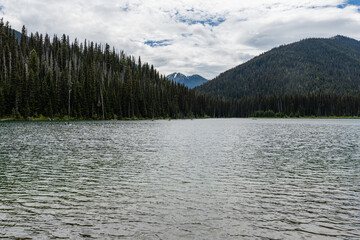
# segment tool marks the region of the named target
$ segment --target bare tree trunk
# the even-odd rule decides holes
[[[19,95],[17,90],[16,89],[15,100],[15,109],[17,114],[18,112],[18,108],[19,96],[17,95]]]
[[[104,112],[104,106],[103,95],[103,91],[102,87],[103,89],[104,76],[105,75],[101,74],[100,90],[100,94],[101,100],[102,111],[103,119],[105,119]]]
[[[69,60],[69,70],[68,85],[68,118],[70,118],[71,110],[71,93],[72,89],[71,74],[71,60]]]
[[[6,67],[6,63],[5,52],[3,49],[3,65],[4,79],[6,83],[7,77],[6,79],[7,74],[6,69],[7,71]]]

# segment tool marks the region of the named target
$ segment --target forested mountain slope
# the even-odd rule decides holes
[[[60,38],[36,33],[26,37],[26,30],[24,26],[20,35],[1,19],[0,28],[0,118],[10,117],[20,119],[25,119],[42,116],[53,118],[63,118],[67,116],[78,119],[150,118],[165,117],[179,118],[188,117],[198,117],[208,115],[219,117],[228,116],[228,112],[221,111],[224,101],[205,96],[178,84],[170,82],[153,67],[146,63],[141,63],[140,57],[136,59],[110,48],[109,44],[101,45],[88,41],[80,43],[76,40],[71,43],[68,36],[64,35]]]
[[[172,82],[147,63],[143,64],[140,60],[110,48],[109,44],[101,45],[87,41],[80,43],[76,40],[71,43],[68,36],[64,35],[60,38],[36,33],[26,37],[26,30],[24,26],[20,37],[9,25],[0,20],[0,119],[30,119],[34,118],[43,119],[49,118],[62,119],[93,119],[156,118],[187,118],[209,116],[213,117],[288,116],[360,116],[360,94],[351,95],[346,94],[311,92],[304,94],[267,95],[257,94],[251,97],[245,96],[239,99],[216,98],[190,89],[180,84]],[[347,63],[353,69],[360,53],[354,51],[350,54],[344,45],[343,52],[338,52],[339,56],[347,55],[348,59]],[[348,48],[352,49],[352,44],[358,46],[358,41],[342,38],[336,41],[349,41]],[[334,74],[342,75],[338,70],[334,69]],[[265,53],[260,59],[268,59]],[[352,83],[352,78],[343,81]],[[227,89],[232,90],[232,86],[228,85]],[[252,67],[253,71],[257,71],[257,67]],[[276,85],[281,89],[282,85]],[[355,92],[356,87],[352,85]]]
[[[199,91],[219,97],[236,98],[238,99],[245,96],[253,96],[257,94],[266,95],[305,94],[314,93],[354,94],[360,92],[360,42],[343,36],[337,36],[332,38],[324,39],[317,38],[307,39],[294,43],[275,48],[249,61],[223,73],[214,79],[196,88]]]

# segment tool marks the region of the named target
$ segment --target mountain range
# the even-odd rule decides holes
[[[191,89],[195,87],[199,86],[208,81],[208,80],[199,75],[185,76],[184,74],[175,72],[167,76],[168,79],[174,82],[182,84],[186,86]]]
[[[48,35],[32,34],[28,37],[12,30],[0,20],[0,31],[2,35],[0,42],[0,66],[3,66],[0,76],[0,119],[56,119],[117,119],[162,118],[224,117],[275,116],[279,117],[292,116],[360,116],[360,41],[341,36],[325,39],[316,38],[308,39],[275,48],[221,74],[210,82],[198,75],[187,77],[179,72],[166,77],[160,74],[152,65],[141,63],[140,56],[136,63],[134,57],[125,55],[123,51],[117,53],[111,50],[107,43],[103,49],[100,44],[92,42],[80,43],[80,48],[77,42],[71,43],[65,33],[59,39],[56,35],[51,39]],[[193,90],[189,88],[205,82]]]
[[[196,88],[197,91],[210,94],[217,97],[236,98],[241,98],[245,96],[253,96],[257,94],[267,95],[278,94],[276,95],[295,94],[322,93],[351,94],[360,92],[360,42],[350,38],[339,35],[331,38],[314,38],[302,40],[294,43],[277,47],[223,73],[222,73],[214,79]]]
[[[229,113],[221,110],[221,100],[199,94],[183,85],[171,82],[148,63],[142,63],[140,56],[136,62],[134,57],[127,55],[122,51],[110,51],[111,47],[107,44],[103,45],[89,41],[79,43],[78,41],[70,42],[69,37],[64,34],[60,37],[45,35],[37,33],[26,36],[26,27],[22,29],[21,33],[12,29],[0,19],[0,67],[0,119],[17,119],[21,120],[30,119],[113,119],[189,118],[210,116],[221,117],[228,116]]]

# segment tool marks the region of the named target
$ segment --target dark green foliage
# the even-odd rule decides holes
[[[360,109],[360,42],[340,36],[328,39],[308,39],[285,46],[278,47],[226,72],[221,74],[216,78],[196,88],[197,91],[210,94],[215,97],[224,97],[230,99],[230,116],[245,117],[284,117],[321,116],[358,116]]]
[[[327,39],[307,39],[291,44],[279,47],[265,53],[245,63],[227,71],[221,74],[213,80],[206,83],[195,89],[197,90],[218,97],[234,98],[238,99],[247,96],[255,96],[256,94],[271,95],[300,94],[305,95],[309,93],[315,94],[319,93],[352,94],[357,94],[360,90],[360,42],[352,39],[340,36]]]
[[[33,117],[37,117],[41,119],[70,117],[77,119],[111,119],[134,118],[161,118],[226,117],[245,117],[256,116],[260,117],[311,116],[360,116],[360,94],[338,94],[327,92],[311,91],[300,94],[274,94],[270,91],[249,96],[242,94],[236,96],[241,98],[235,99],[215,98],[209,95],[201,94],[182,85],[168,81],[166,77],[161,75],[151,66],[121,52],[111,51],[109,45],[102,46],[91,42],[78,43],[76,39],[73,44],[65,34],[60,39],[55,35],[51,41],[48,35],[44,37],[36,33],[26,37],[26,28],[22,29],[21,40],[17,38],[8,23],[4,24],[0,19],[0,118],[9,117],[19,119],[27,119]],[[349,48],[359,43],[346,39],[339,39],[339,41],[349,41]],[[352,86],[350,81],[344,80],[344,86]],[[343,76],[343,72],[338,74],[335,66],[334,71],[335,75]],[[259,85],[256,92],[261,92],[263,86]],[[360,54],[353,52],[354,59]],[[228,85],[227,89],[232,89],[233,85]],[[354,63],[346,62],[352,67]]]
[[[275,117],[279,118],[286,117],[308,117],[313,116],[320,117],[324,116],[328,117],[333,116],[358,116],[360,109],[360,94],[352,95],[343,95],[324,93],[312,94],[310,93],[306,95],[293,94],[295,95],[256,95],[252,97],[244,97],[238,100],[233,100],[230,105],[233,110],[234,115],[238,117]]]
[[[142,64],[140,58],[135,63],[135,58],[126,55],[122,52],[118,53],[108,45],[104,46],[91,42],[78,43],[77,39],[71,44],[68,36],[64,35],[60,38],[55,35],[51,41],[48,35],[44,37],[36,33],[26,37],[26,30],[24,26],[20,36],[1,20],[0,29],[0,118],[11,117],[19,119],[40,116],[65,118],[66,116],[79,119],[148,118],[163,118],[168,117],[175,118],[213,116],[220,117],[229,116],[228,112],[223,110],[225,102],[200,94],[181,85],[168,81],[165,76],[160,75],[153,67],[146,63]]]

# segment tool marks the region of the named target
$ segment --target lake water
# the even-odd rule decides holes
[[[109,239],[360,239],[360,120],[263,119],[206,119],[202,120],[113,121],[75,122],[69,127],[60,122],[16,122],[0,123],[0,238],[46,239],[51,238],[73,239],[86,238]]]

